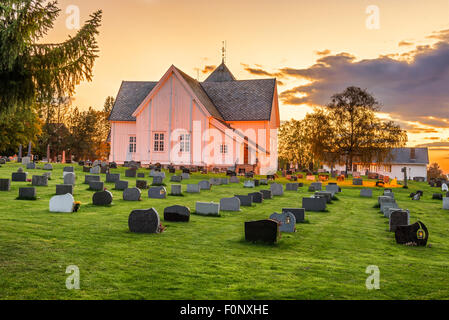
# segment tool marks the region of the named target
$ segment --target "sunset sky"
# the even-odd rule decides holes
[[[107,96],[117,94],[122,80],[159,80],[172,63],[194,78],[205,79],[212,68],[221,62],[221,40],[227,41],[227,65],[238,79],[251,79],[275,77],[279,80],[281,120],[300,119],[314,106],[327,103],[331,95],[353,85],[368,89],[383,105],[381,116],[395,120],[408,130],[409,146],[430,146],[431,161],[436,161],[449,173],[449,0],[316,0],[312,1],[288,0],[59,0],[61,14],[53,30],[49,33],[44,42],[58,42],[77,32],[66,27],[66,8],[70,5],[79,6],[82,23],[94,10],[103,9],[103,20],[99,38],[100,56],[95,65],[93,82],[78,85],[74,104],[78,106],[101,108]],[[366,20],[371,15],[365,11],[370,4],[379,7],[379,29],[367,29]]]

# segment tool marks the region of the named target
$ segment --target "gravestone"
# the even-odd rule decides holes
[[[113,169],[117,169],[117,163],[113,162],[112,161],[109,165],[110,168]]]
[[[165,188],[165,187],[160,186],[158,187],[150,187],[149,191],[148,192],[148,197],[154,199],[165,199],[166,197],[167,192]]]
[[[245,222],[245,240],[250,242],[263,241],[261,242],[277,243],[279,236],[279,226],[277,221],[271,220],[261,220],[255,221]]]
[[[282,211],[284,213],[288,212],[292,213],[295,217],[296,221],[296,223],[303,222],[305,221],[305,209],[303,208],[283,208]]]
[[[253,199],[251,195],[235,195],[240,201],[240,205],[243,206],[252,206]]]
[[[255,187],[258,187],[260,185],[260,181],[257,179],[253,179]]]
[[[136,233],[160,233],[160,218],[155,208],[151,208],[149,209],[143,209],[133,210],[130,214],[128,220],[128,225],[131,232]]]
[[[449,210],[449,197],[443,197],[443,209],[448,210]]]
[[[395,232],[398,225],[399,226],[409,225],[409,211],[407,210],[398,209],[398,210],[392,212],[389,219],[390,232]]]
[[[171,186],[171,195],[177,196],[182,195],[182,186],[183,185],[173,184]]]
[[[254,181],[250,180],[245,180],[244,183],[244,188],[254,188],[255,186],[255,185]]]
[[[163,184],[163,180],[162,176],[154,176],[153,178],[152,185],[155,186],[159,186]]]
[[[128,188],[123,191],[123,200],[126,201],[139,201],[141,198],[141,192],[139,188]]]
[[[308,192],[315,192],[316,191],[314,186],[310,185],[308,189]]]
[[[100,181],[91,181],[89,184],[89,189],[95,191],[99,191],[104,190],[104,182]]]
[[[268,180],[266,179],[260,179],[260,185],[268,185]]]
[[[238,177],[236,176],[231,176],[229,180],[231,184],[232,183],[240,183],[240,181]]]
[[[19,188],[19,195],[18,199],[21,200],[36,200],[36,188],[34,187],[23,187]]]
[[[48,186],[48,178],[47,176],[43,176],[33,175],[32,178],[32,185],[35,186]]]
[[[354,178],[353,181],[353,185],[360,186],[364,185],[363,184],[363,179],[361,178]]]
[[[85,174],[85,179],[84,184],[90,184],[91,181],[100,181],[100,176],[86,175]]]
[[[396,203],[394,204],[390,204],[385,206],[383,212],[385,218],[389,219],[391,215],[391,213],[400,209]]]
[[[74,185],[75,185],[76,181],[76,178],[75,173],[69,172],[67,173],[66,173],[63,179],[64,180],[64,184],[69,185],[67,184]]]
[[[391,202],[389,203],[394,203],[395,201],[395,199],[391,197],[385,196],[379,196],[378,199],[378,204],[381,205],[383,204],[381,203]]]
[[[86,173],[90,173],[90,167],[86,166],[83,166],[83,172]]]
[[[190,179],[190,174],[188,173],[182,173],[181,176],[183,180],[187,180]]]
[[[198,183],[200,190],[209,190],[211,189],[211,185],[209,181],[205,180],[203,180]]]
[[[100,168],[100,173],[103,174],[108,174],[109,172],[109,167],[106,165],[102,165]]]
[[[247,195],[252,196],[252,201],[255,203],[262,203],[263,201],[263,194],[260,192],[253,192],[255,193],[250,193]]]
[[[109,183],[114,183],[120,180],[120,173],[107,173],[106,176],[106,182]]]
[[[418,192],[417,194],[414,195],[412,200],[416,200],[414,201],[420,200],[421,196]]]
[[[302,207],[307,211],[318,212],[327,210],[326,209],[326,203],[327,203],[325,198],[317,198],[313,197],[309,198],[305,197],[303,198],[302,199]]]
[[[63,172],[72,172],[73,174],[74,170],[74,167],[72,166],[67,166],[63,168]]]
[[[432,195],[432,199],[435,200],[443,200],[443,194],[439,193],[435,193]]]
[[[136,180],[136,187],[140,189],[148,189],[148,185],[146,180]]]
[[[270,186],[270,191],[271,189],[272,196],[282,196],[283,194],[283,188],[282,184],[274,183],[273,182]]]
[[[145,173],[141,172],[137,172],[137,178],[145,178]]]
[[[326,198],[326,202],[329,203],[333,202],[332,201],[332,198],[333,196],[331,192],[326,191],[323,191],[319,192],[315,192],[315,196],[318,197],[322,197]]]
[[[166,207],[164,210],[164,219],[165,221],[178,222],[188,222],[190,217],[190,210],[187,206],[173,205],[175,206]]]
[[[220,216],[220,205],[219,203],[207,202],[196,202],[195,209],[195,213],[199,215],[214,216]]]
[[[100,191],[93,194],[92,199],[92,201],[93,205],[100,206],[104,206],[109,205],[112,203],[113,197],[112,193],[110,191],[106,190],[102,191]]]
[[[334,195],[338,193],[339,191],[339,186],[336,184],[330,184],[326,185],[326,191],[332,192],[333,194]]]
[[[298,191],[299,185],[298,183],[287,183],[286,186],[286,191]]]
[[[197,184],[187,184],[187,188],[186,192],[189,193],[199,193],[200,191],[200,186]]]
[[[395,202],[382,202],[380,207],[380,211],[388,218],[388,208],[399,208],[397,203]]]
[[[26,167],[28,169],[36,169],[36,164],[33,162],[31,162],[27,164]]]
[[[95,167],[90,168],[90,173],[93,174],[100,174],[101,170],[100,166],[93,166]]]
[[[26,182],[27,180],[27,173],[25,172],[13,172],[12,175],[11,181],[16,182]]]
[[[61,185],[56,185],[56,195],[72,194],[73,196],[73,190],[74,186],[71,184],[59,184]]]
[[[314,191],[321,191],[322,189],[322,183],[320,182],[312,182],[310,186],[314,187]]]
[[[413,180],[417,182],[425,182],[426,178],[424,177],[414,177]]]
[[[136,173],[137,173],[135,169],[127,169],[125,172],[125,177],[135,178],[136,177]]]
[[[404,225],[396,227],[395,236],[396,242],[399,244],[403,244],[419,246],[426,246],[428,241],[429,233],[427,227],[421,222],[419,221],[411,225]]]
[[[43,168],[43,170],[53,170],[53,168],[52,164],[48,163],[46,163]]]
[[[10,179],[0,179],[0,191],[10,191],[10,187],[11,183]]]
[[[372,189],[361,189],[360,194],[361,197],[367,197],[372,198]]]
[[[128,188],[129,181],[128,183],[128,181],[124,181],[120,180],[115,182],[115,190],[124,190]]]
[[[173,175],[170,180],[172,182],[178,182],[178,183],[182,181],[182,176],[179,176]]]
[[[240,199],[237,197],[233,197],[229,198],[224,198],[220,199],[220,210],[223,211],[240,211]]]
[[[272,194],[271,190],[261,190],[258,192],[261,192],[263,196],[264,201],[265,200],[268,199],[272,199]]]
[[[228,178],[221,178],[220,184],[221,183],[223,185],[228,185],[229,183],[229,182]]]
[[[295,232],[296,230],[296,226],[295,228],[296,223],[296,219],[294,215],[293,214],[289,212],[284,212],[286,213],[277,214],[279,213],[273,213],[270,217],[271,221],[272,220],[278,221],[279,227],[279,231],[282,232]]]
[[[50,199],[49,206],[49,210],[50,212],[63,213],[71,213],[73,212],[74,202],[75,202],[73,197],[72,194],[68,193],[67,194],[54,196]]]
[[[221,185],[221,179],[219,178],[210,178],[209,181],[210,185],[214,185],[216,186]]]
[[[21,163],[24,165],[26,165],[31,162],[31,158],[29,157],[24,157],[21,159]]]
[[[442,184],[441,188],[443,192],[448,192],[449,190],[448,185],[446,183],[442,183]]]

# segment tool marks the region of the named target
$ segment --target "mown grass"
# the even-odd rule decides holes
[[[39,200],[33,201],[15,200],[20,186],[31,185],[25,182],[13,182],[11,192],[0,192],[0,299],[445,299],[449,298],[449,285],[447,276],[449,269],[449,213],[443,210],[441,201],[431,200],[432,193],[438,191],[423,183],[411,182],[408,190],[399,188],[394,190],[399,206],[410,210],[412,222],[421,219],[429,229],[431,247],[409,247],[395,244],[394,233],[388,232],[388,221],[373,207],[382,191],[376,188],[372,199],[359,198],[360,187],[343,187],[343,191],[328,208],[328,212],[306,212],[307,223],[297,224],[297,232],[293,234],[283,233],[280,242],[274,245],[255,244],[244,242],[244,221],[268,218],[271,213],[281,211],[283,207],[301,207],[301,197],[310,195],[305,185],[299,192],[286,192],[284,196],[242,209],[241,213],[225,212],[218,218],[192,215],[189,223],[162,222],[167,228],[163,234],[134,234],[129,232],[127,223],[129,214],[133,209],[155,207],[163,220],[163,207],[176,204],[187,205],[193,210],[195,201],[217,201],[221,198],[252,192],[241,185],[216,186],[209,191],[161,200],[148,199],[145,190],[141,202],[124,202],[120,191],[113,190],[113,184],[105,184],[115,197],[111,207],[95,207],[91,205],[92,193],[84,183],[82,168],[76,165],[77,183],[74,195],[82,204],[80,211],[72,214],[55,214],[48,211],[49,200],[55,191],[55,185],[63,183],[61,165],[55,165],[49,187],[37,187]],[[78,265],[81,277],[81,290],[67,290],[65,284],[68,275],[65,271],[68,265]],[[366,290],[366,267],[375,264],[380,268],[380,290]],[[10,178],[20,165],[9,163],[0,167],[0,178]],[[410,201],[408,194],[419,189],[424,190],[424,197],[419,201]],[[212,177],[194,173],[183,185]],[[42,170],[28,170],[29,175],[42,174]],[[121,173],[124,179],[124,167],[112,171]],[[135,178],[129,178],[130,186],[135,186]],[[167,192],[171,183],[167,174]]]

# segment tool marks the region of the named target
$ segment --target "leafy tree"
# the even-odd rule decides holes
[[[68,127],[70,131],[69,143],[70,149],[70,153],[75,156],[76,159],[89,159],[93,160],[97,158],[96,154],[96,150],[98,143],[97,136],[98,138],[98,130],[97,126],[100,112],[90,108],[86,111],[80,111],[76,106],[69,115],[68,122]]]
[[[438,163],[432,163],[429,167],[427,173],[427,177],[430,181],[430,179],[435,179],[444,178],[443,172],[440,168]]]
[[[50,102],[56,97],[72,96],[75,86],[84,80],[90,81],[92,77],[92,68],[98,52],[96,39],[101,20],[102,10],[95,12],[75,36],[60,44],[44,44],[40,42],[50,29],[60,12],[56,1],[36,0],[1,0],[0,5],[0,113],[4,113],[39,102]]]
[[[331,97],[331,101],[325,108],[317,109],[309,118],[309,135],[311,139],[312,151],[317,157],[332,164],[337,162],[344,161],[346,165],[346,170],[352,171],[354,159],[362,163],[381,162],[388,158],[391,148],[403,147],[407,141],[407,136],[405,131],[392,121],[381,121],[374,113],[380,110],[379,102],[365,90],[355,87],[348,87],[344,92],[336,94]]]

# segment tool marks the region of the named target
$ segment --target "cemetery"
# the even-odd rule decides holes
[[[150,171],[146,168],[112,167],[100,170],[84,165],[51,165],[10,162],[0,166],[0,213],[1,229],[0,262],[3,276],[0,280],[4,296],[11,298],[68,299],[106,298],[111,299],[254,299],[431,299],[446,298],[447,258],[449,251],[449,198],[446,193],[447,183],[429,183],[416,179],[407,181],[408,189],[404,188],[401,180],[387,183],[384,187],[376,187],[376,181],[365,176],[318,181],[305,173],[297,174],[294,179],[281,176],[226,177],[225,173],[183,172],[179,170]],[[65,266],[76,264],[82,271],[84,290],[69,291],[64,288]],[[383,290],[369,291],[365,289],[365,267],[376,264],[383,273],[381,283]],[[43,174],[51,170],[51,180]],[[23,284],[19,289],[13,285],[19,281]]]

